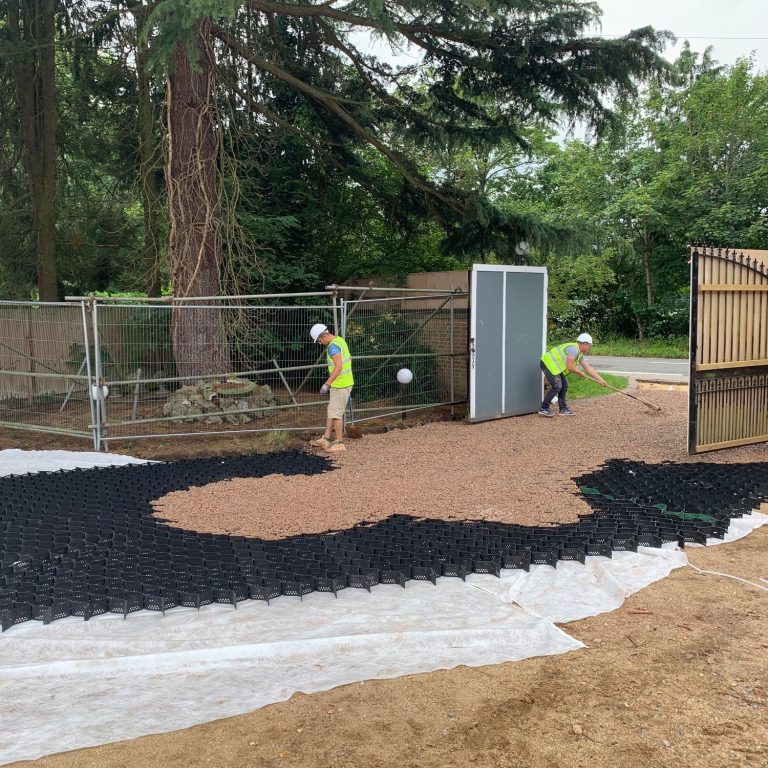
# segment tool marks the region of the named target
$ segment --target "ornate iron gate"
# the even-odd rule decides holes
[[[690,367],[688,452],[692,454],[768,441],[768,251],[739,251],[710,247],[694,246],[691,251]]]

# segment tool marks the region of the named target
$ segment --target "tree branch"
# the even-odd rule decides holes
[[[366,17],[333,8],[327,4],[315,6],[311,5],[302,5],[284,4],[267,0],[249,0],[249,5],[256,10],[297,18],[324,17],[371,29],[381,30],[383,25]],[[394,22],[392,27],[402,34],[409,33],[414,34],[428,34],[461,44],[468,42],[466,37],[455,33],[452,27],[436,24],[432,25],[400,22]],[[473,39],[474,44],[481,44],[485,47],[494,49],[500,47],[492,36],[484,35]]]
[[[322,104],[351,128],[356,135],[375,148],[391,161],[400,173],[413,187],[438,200],[445,205],[453,208],[457,207],[455,201],[423,179],[380,139],[361,125],[348,111],[343,108],[336,97],[301,80],[253,52],[249,50],[226,30],[212,23],[211,28],[212,34],[263,71],[268,73],[297,90]]]

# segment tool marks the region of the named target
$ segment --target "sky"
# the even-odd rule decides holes
[[[621,36],[632,29],[648,25],[670,31],[679,38],[678,44],[669,48],[665,54],[668,59],[675,59],[684,40],[689,39],[692,49],[701,52],[708,46],[712,46],[714,59],[724,65],[732,64],[739,58],[748,56],[754,52],[756,68],[768,71],[768,0],[634,0],[597,0],[603,11],[601,34]]]
[[[683,41],[688,38],[693,50],[701,52],[708,46],[712,46],[714,59],[724,65],[732,64],[739,58],[748,56],[754,52],[756,69],[768,71],[768,0],[597,0],[603,12],[601,28],[590,31],[608,36],[622,36],[632,29],[650,25],[658,29],[665,29],[680,38],[677,44],[668,48],[664,56],[673,61],[679,52]],[[392,63],[411,64],[418,59],[413,54],[393,55],[385,41],[372,41],[362,45],[365,49],[378,54]]]

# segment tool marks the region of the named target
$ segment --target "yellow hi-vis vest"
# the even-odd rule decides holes
[[[578,350],[576,360],[577,364],[584,355],[580,352],[578,342],[569,342],[555,347],[551,349],[542,356],[541,360],[549,371],[554,375],[558,375],[562,373],[568,376],[566,347],[573,346]]]
[[[327,362],[329,374],[333,372],[335,365],[332,357],[329,351],[331,344],[336,344],[341,350],[342,367],[340,373],[330,386],[333,388],[344,388],[353,386],[354,382],[352,370],[352,363],[350,351],[344,339],[340,336],[336,336],[326,349]]]

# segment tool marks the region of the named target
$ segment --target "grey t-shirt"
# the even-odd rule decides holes
[[[578,360],[579,351],[578,347],[574,345],[568,345],[565,349],[566,355],[573,358],[574,360]],[[586,356],[582,356],[579,361],[580,365],[583,362],[587,362]]]

